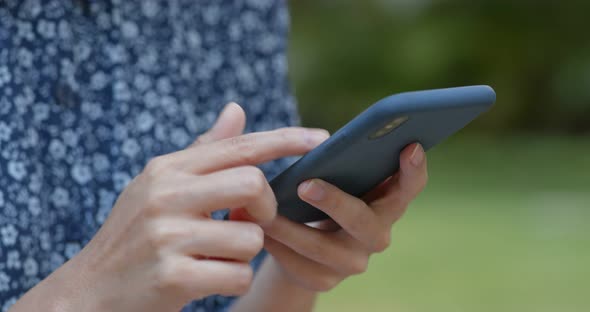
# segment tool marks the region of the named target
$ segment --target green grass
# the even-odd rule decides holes
[[[475,136],[454,138],[429,153],[430,182],[427,189],[412,205],[405,218],[396,225],[393,232],[393,244],[389,250],[372,258],[368,272],[350,279],[331,292],[320,296],[318,311],[482,311],[590,311],[590,138],[535,137],[497,138]]]

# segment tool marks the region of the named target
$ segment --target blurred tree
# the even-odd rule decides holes
[[[291,73],[299,100],[304,123],[311,126],[322,126],[334,130],[377,99],[395,92],[474,84],[491,84],[499,94],[497,106],[487,115],[477,121],[475,127],[496,132],[521,131],[578,133],[590,131],[590,37],[587,33],[590,23],[586,15],[590,10],[590,1],[521,1],[489,0],[470,1],[390,0],[300,0],[291,2],[293,25],[291,49]]]

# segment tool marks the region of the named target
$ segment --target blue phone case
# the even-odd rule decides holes
[[[402,149],[411,143],[420,142],[426,151],[459,130],[493,105],[496,98],[494,90],[488,86],[461,87],[403,93],[387,97],[374,104],[335,133],[326,141],[300,159],[272,180],[270,184],[278,202],[278,213],[296,222],[304,223],[328,218],[324,213],[300,199],[297,194],[297,188],[300,183],[311,178],[318,178],[333,184],[349,194],[359,197],[365,194],[399,169],[399,156]],[[370,136],[398,117],[407,117],[406,121],[388,134],[378,138],[370,138]]]

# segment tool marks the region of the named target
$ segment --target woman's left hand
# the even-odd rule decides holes
[[[295,223],[279,215],[270,225],[263,227],[265,234],[264,248],[272,255],[271,261],[276,261],[288,279],[297,285],[312,291],[328,291],[349,276],[366,272],[370,255],[386,250],[390,243],[392,225],[402,216],[408,205],[425,187],[427,180],[427,170],[425,152],[419,144],[411,144],[401,154],[399,173],[389,179],[362,199],[354,197],[323,181],[314,179],[301,184],[298,189],[299,196],[305,201],[326,213],[333,221],[324,221],[317,227]]]

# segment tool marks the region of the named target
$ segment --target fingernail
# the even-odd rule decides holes
[[[311,146],[315,147],[317,146],[327,139],[330,135],[328,131],[321,129],[306,129],[304,133],[304,138],[307,143]]]
[[[315,201],[319,201],[323,199],[325,195],[325,189],[323,185],[321,185],[322,183],[314,179],[315,180],[310,180],[306,181],[301,184],[300,183],[299,190],[300,194],[304,197]]]
[[[421,145],[417,143],[414,148],[410,157],[411,164],[417,167],[421,165],[424,159],[425,154],[423,149]]]

